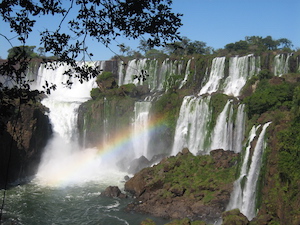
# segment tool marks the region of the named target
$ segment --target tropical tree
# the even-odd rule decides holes
[[[285,38],[278,39],[278,40],[274,39],[270,36],[268,36],[264,38],[260,36],[246,36],[245,39],[234,43],[230,43],[225,46],[225,49],[230,51],[230,52],[234,51],[235,52],[252,51],[250,52],[256,51],[261,52],[271,50],[276,50],[280,47],[283,49],[287,50],[291,50],[290,48],[293,46],[291,41]]]
[[[192,42],[189,38],[185,37],[182,37],[181,40],[176,42],[167,44],[164,48],[164,49],[167,54],[182,55],[204,54],[210,54],[212,50],[212,48],[211,47],[207,47],[205,42],[199,41],[194,41]]]

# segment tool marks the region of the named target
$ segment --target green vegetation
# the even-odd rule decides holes
[[[284,51],[291,52],[292,42],[289,40],[285,38],[280,38],[282,39],[275,40],[270,36],[268,36],[264,38],[260,36],[247,36],[246,35],[245,40],[241,40],[234,43],[230,43],[225,46],[225,50],[227,50],[231,53],[243,54],[252,53],[260,54],[261,53],[270,50],[274,51],[275,50],[279,50],[279,49]]]
[[[151,114],[156,115],[158,115],[165,118],[163,122],[166,127],[169,128],[171,133],[174,134],[176,126],[176,124],[180,109],[182,101],[182,97],[180,96],[178,92],[174,92],[170,89],[169,91],[161,96],[158,100],[154,102],[151,110],[152,110]]]
[[[38,58],[39,56],[38,54],[34,52],[34,50],[36,46],[16,46],[18,47],[14,47],[8,50],[8,54],[7,58],[9,59],[14,58],[20,58],[24,57],[33,58]]]
[[[192,197],[197,199],[205,204],[209,203],[213,199],[218,195],[223,186],[233,183],[235,178],[236,166],[234,162],[236,162],[237,158],[233,158],[230,167],[219,167],[215,165],[216,161],[209,155],[195,156],[190,153],[187,154],[184,154],[179,157],[171,157],[165,162],[153,167],[152,174],[157,174],[152,181],[153,184],[157,183],[159,180],[163,179],[164,187],[165,187],[164,192],[161,193],[161,197],[164,198],[173,197],[177,195],[181,196],[182,195]]]
[[[171,44],[167,44],[165,47],[165,52],[170,55],[182,56],[183,55],[203,54],[211,54],[213,49],[211,47],[207,47],[205,42],[199,41],[194,41],[192,42],[189,38],[185,37],[183,37],[182,36],[181,41],[175,42]]]
[[[256,114],[260,115],[270,110],[274,110],[282,107],[286,107],[287,109],[291,109],[293,97],[293,92],[295,85],[277,77],[271,80],[263,79],[259,82],[255,91],[253,94],[244,98],[243,102],[246,106],[246,110],[250,119]],[[280,82],[275,84],[271,82]],[[248,81],[253,83],[253,80]]]
[[[300,118],[296,117],[291,123],[290,126],[279,133],[280,146],[279,159],[279,163],[280,177],[283,182],[288,184],[290,195],[292,196],[298,193],[298,189],[300,178],[300,135],[299,137],[300,129]]]

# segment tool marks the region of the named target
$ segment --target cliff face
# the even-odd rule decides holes
[[[4,188],[6,183],[17,182],[21,182],[22,179],[35,174],[43,150],[52,132],[48,117],[44,113],[45,109],[40,104],[36,103],[37,104],[21,104],[20,109],[15,108],[16,113],[5,121],[6,125],[3,125],[3,129],[0,135],[1,142],[0,143],[0,188]]]

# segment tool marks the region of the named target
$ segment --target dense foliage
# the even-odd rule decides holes
[[[279,84],[273,84],[267,79],[263,79],[258,83],[256,91],[251,95],[246,97],[243,101],[246,105],[246,109],[249,118],[253,117],[256,114],[260,115],[269,110],[274,110],[281,107],[285,107],[290,109],[292,105],[293,96],[294,84],[289,83],[279,78],[274,78],[275,80],[279,80]]]
[[[244,53],[248,51],[250,52],[254,52],[259,53],[270,50],[274,50],[283,49],[287,51],[291,51],[291,47],[293,46],[291,41],[285,38],[281,38],[277,40],[273,39],[270,35],[264,38],[260,36],[247,36],[246,35],[245,40],[241,40],[234,43],[230,43],[225,46],[225,49],[229,51],[230,52],[244,52]]]
[[[206,43],[201,41],[192,41],[188,38],[186,37],[182,37],[180,41],[175,42],[171,44],[167,44],[164,49],[167,54],[172,55],[170,54],[177,55],[184,55],[203,54],[211,54],[212,52],[212,48],[207,46],[206,47]]]
[[[25,55],[29,58],[37,58],[38,56],[38,54],[34,52],[34,50],[36,46],[16,46],[18,47],[14,47],[8,50],[8,54],[7,58],[10,59],[20,57],[20,55],[24,54]]]

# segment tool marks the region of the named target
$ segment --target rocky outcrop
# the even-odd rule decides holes
[[[222,216],[223,220],[222,225],[248,225],[249,223],[249,222],[246,216],[243,215],[239,210],[240,209],[235,209],[233,210],[224,212]]]
[[[218,150],[212,151],[211,155],[197,156],[192,155],[187,149],[185,149],[175,157],[164,158],[158,165],[149,168],[145,168],[125,183],[125,190],[133,195],[137,199],[127,206],[127,210],[150,214],[159,217],[175,219],[181,219],[187,217],[194,220],[202,220],[208,222],[213,222],[219,219],[224,211],[229,200],[236,168],[237,153],[229,151]]]
[[[114,197],[121,198],[127,198],[127,195],[121,192],[121,190],[116,186],[111,186],[107,187],[103,192],[101,192],[100,196],[111,197],[116,198]]]
[[[31,104],[22,104],[19,109],[15,108],[16,113],[12,116],[3,122],[2,132],[0,132],[0,188],[4,188],[6,183],[19,182],[24,178],[35,174],[43,150],[52,132],[48,117],[44,113],[45,109],[38,103],[33,103]]]

